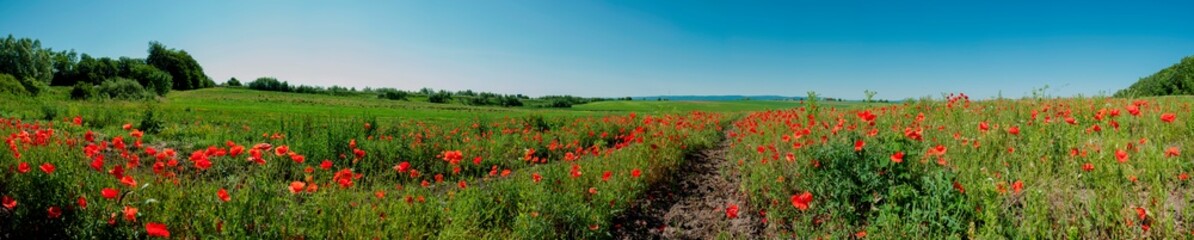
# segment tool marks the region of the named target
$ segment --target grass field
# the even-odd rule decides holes
[[[331,96],[216,88],[173,92],[156,101],[70,101],[61,91],[34,98],[2,96],[0,132],[6,135],[7,154],[0,155],[0,229],[4,238],[138,238],[168,234],[176,238],[394,238],[486,239],[623,238],[623,228],[645,229],[655,236],[669,236],[688,227],[679,222],[624,223],[655,190],[695,173],[723,176],[731,183],[709,188],[735,193],[694,212],[714,212],[704,220],[716,229],[742,225],[752,234],[704,235],[718,237],[903,239],[921,235],[960,239],[1107,238],[1185,238],[1191,235],[1189,173],[1194,165],[1180,150],[1191,148],[1190,97],[1136,99],[1094,98],[971,101],[959,94],[949,99],[889,104],[859,104],[746,101],[714,102],[618,101],[590,103],[567,109],[477,107],[377,99],[371,96]],[[699,150],[725,151],[710,163],[726,162],[724,169],[698,170],[684,168]]]
[[[649,186],[678,165],[688,151],[709,147],[719,139],[728,118],[718,113],[690,112],[703,103],[661,102],[649,106],[673,109],[688,108],[684,112],[604,106],[603,110],[476,107],[376,99],[370,96],[329,96],[216,88],[174,92],[157,101],[69,101],[63,89],[35,98],[4,96],[5,103],[0,109],[10,154],[0,157],[0,193],[9,204],[0,223],[8,237],[67,236],[78,238],[130,238],[146,235],[162,223],[176,237],[217,236],[267,238],[372,238],[503,238],[507,236],[600,238],[608,231],[610,219]],[[778,108],[776,103],[760,102],[758,107],[744,102],[714,110],[736,115],[750,109]],[[51,165],[53,170],[29,170]]]

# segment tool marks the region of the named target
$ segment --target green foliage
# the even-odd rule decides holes
[[[6,73],[12,75],[18,79],[34,81],[42,83],[42,85],[48,85],[53,77],[54,73],[54,69],[53,54],[51,50],[41,48],[41,44],[39,40],[24,38],[17,39],[10,34],[0,42],[0,73]]]
[[[26,91],[32,95],[38,95],[42,93],[50,90],[50,86],[41,81],[31,78],[26,78],[21,80],[21,84],[24,86]]]
[[[409,93],[400,90],[394,89],[378,89],[377,91],[379,92],[378,97],[383,99],[398,100],[407,100]]]
[[[102,96],[112,99],[134,100],[141,99],[147,99],[153,97],[152,93],[147,92],[145,88],[135,81],[123,78],[117,78],[108,80],[99,85],[98,89],[98,93]]]
[[[14,76],[0,73],[0,94],[6,94],[20,96],[24,96],[29,94],[29,93],[22,84],[22,82],[16,79]]]
[[[214,82],[207,77],[199,63],[190,55],[184,50],[170,49],[156,41],[149,44],[148,56],[146,60],[147,63],[159,69],[163,70],[171,75],[173,81],[172,88],[178,90],[187,90],[211,87],[214,87]]]
[[[232,87],[238,87],[242,86],[242,84],[237,78],[233,77],[226,81],[225,86]]]
[[[152,108],[145,110],[145,111],[137,128],[147,133],[154,134],[160,133],[164,127],[165,122],[158,117],[155,117],[155,109]]]
[[[99,95],[96,91],[96,86],[89,83],[79,82],[71,87],[70,94],[70,98],[73,100],[84,100],[91,99]]]
[[[446,103],[451,100],[452,100],[452,94],[449,92],[441,90],[441,91],[435,93],[428,96],[428,101],[432,103]]]
[[[1116,92],[1114,97],[1135,97],[1154,96],[1177,95],[1194,95],[1194,56],[1189,56],[1184,58],[1179,62],[1152,75],[1142,78],[1138,81],[1127,88]]]
[[[292,92],[292,88],[290,87],[289,83],[277,80],[276,78],[270,77],[260,77],[253,81],[248,83],[248,88],[250,89],[266,91]]]

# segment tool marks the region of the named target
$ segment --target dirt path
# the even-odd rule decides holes
[[[687,156],[686,161],[662,182],[650,187],[645,195],[634,203],[632,207],[614,219],[614,238],[621,239],[713,239],[724,237],[743,239],[759,238],[763,228],[758,212],[747,206],[747,198],[739,190],[739,177],[735,166],[725,158],[730,144],[728,138],[712,148]],[[739,208],[738,218],[733,219],[726,218],[726,209],[729,204],[736,204]]]

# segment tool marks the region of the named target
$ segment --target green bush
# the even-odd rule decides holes
[[[0,94],[15,95],[20,96],[24,96],[29,94],[24,87],[21,82],[11,75],[5,74],[0,74]]]
[[[114,78],[106,81],[99,86],[98,91],[101,95],[105,96],[111,99],[122,99],[131,100],[152,98],[152,94],[148,92],[137,82],[129,79],[121,78]]]
[[[234,77],[230,79],[225,83],[225,86],[230,87],[238,87],[242,86],[242,84],[239,80]]]
[[[24,78],[21,82],[25,89],[28,93],[35,96],[45,92],[49,91],[50,89],[49,85],[42,81],[32,78]]]
[[[446,103],[452,99],[452,97],[451,93],[444,91],[440,90],[442,91],[429,95],[428,100],[429,102],[434,103]]]
[[[398,100],[407,100],[407,98],[409,94],[407,92],[398,90],[384,90],[378,97],[383,99]]]
[[[97,96],[95,86],[89,83],[83,82],[78,82],[71,88],[70,95],[71,100],[84,100],[91,99]]]

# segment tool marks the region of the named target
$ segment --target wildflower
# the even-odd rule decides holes
[[[1160,118],[1161,120],[1166,123],[1171,123],[1175,121],[1176,119],[1176,115],[1173,113],[1165,113],[1160,116]]]
[[[726,217],[730,219],[732,219],[737,218],[739,210],[739,207],[735,204],[729,204],[725,211],[726,213]]]
[[[227,189],[222,188],[217,191],[217,195],[218,199],[222,201],[222,202],[226,202],[230,201],[230,196],[226,190]]]
[[[294,181],[289,184],[289,186],[288,190],[293,194],[299,193],[303,191],[306,187],[306,183],[299,181]]]
[[[138,209],[133,207],[125,206],[122,211],[124,217],[126,221],[132,222],[136,222],[136,216],[138,212]]]
[[[170,238],[170,233],[167,228],[165,224],[151,222],[146,224],[145,228],[148,235],[152,237]]]
[[[333,163],[329,160],[326,160],[326,159],[320,164],[320,168],[324,170],[328,170],[332,168],[333,167]]]
[[[0,205],[1,205],[5,208],[10,210],[14,209],[17,205],[17,201],[13,198],[9,196],[2,196],[4,197],[0,197]]]
[[[902,163],[904,159],[905,155],[902,151],[900,151],[895,153],[890,157],[890,158],[892,162],[898,163]]]
[[[47,174],[51,174],[55,171],[56,167],[51,163],[48,163],[48,162],[39,166],[39,169]]]
[[[809,209],[809,203],[813,200],[813,196],[810,192],[806,191],[800,194],[792,195],[791,200],[792,205],[798,209],[802,211]]]

